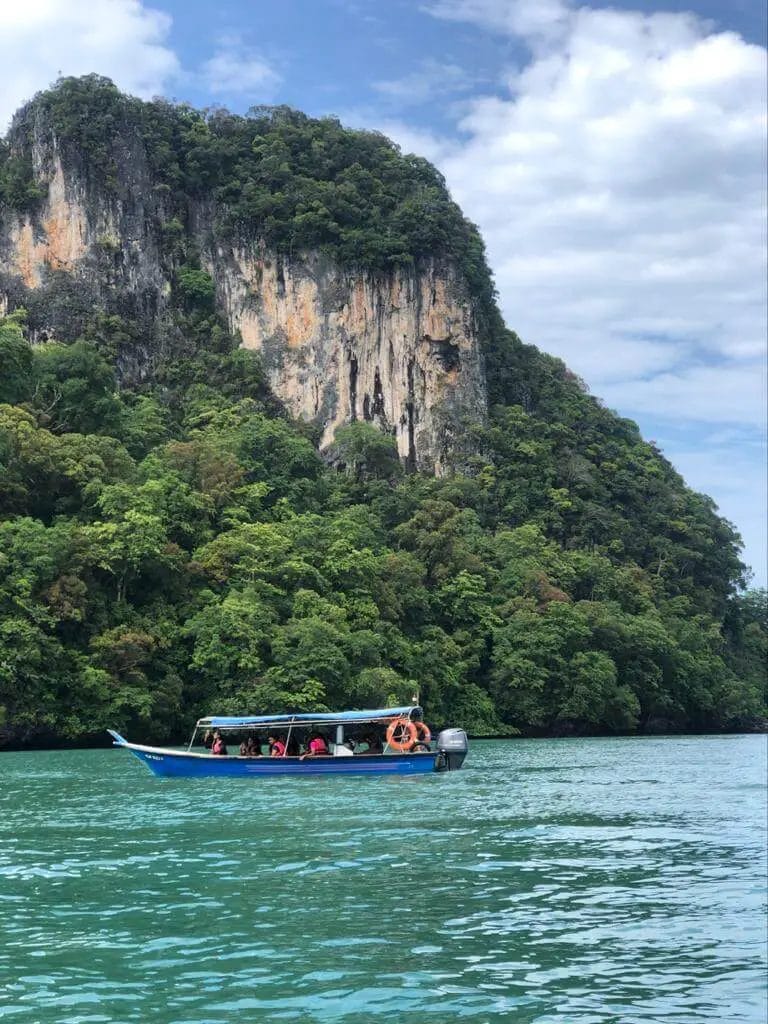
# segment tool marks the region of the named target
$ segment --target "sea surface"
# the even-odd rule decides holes
[[[226,1021],[355,1022],[516,1022],[598,1024],[766,1022],[766,736],[738,736],[474,742],[464,771],[426,778],[210,780],[157,779],[123,750],[0,753],[0,1019],[11,1024],[203,1024]]]

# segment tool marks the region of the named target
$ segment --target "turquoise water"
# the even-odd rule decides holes
[[[581,1024],[764,1022],[766,1018],[765,953],[766,738],[759,736],[475,742],[463,772],[421,779],[160,780],[119,750],[0,754],[0,1018],[13,1023],[201,1024],[211,1021],[378,1022],[577,1022]]]

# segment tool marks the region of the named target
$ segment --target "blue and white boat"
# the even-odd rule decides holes
[[[409,775],[458,770],[464,762],[468,748],[466,733],[460,729],[443,729],[433,743],[419,706],[327,713],[258,716],[211,716],[198,720],[187,748],[183,750],[132,743],[113,730],[108,730],[116,746],[127,749],[156,775],[182,777],[257,777],[282,775]],[[226,736],[238,743],[243,736],[243,747],[249,740],[248,753],[213,753],[208,747],[208,738],[218,738],[214,749],[226,748]],[[326,753],[300,752],[312,737],[321,737]],[[271,743],[265,748],[262,740],[268,738]]]

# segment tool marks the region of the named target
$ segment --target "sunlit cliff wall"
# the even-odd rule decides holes
[[[400,455],[413,467],[444,473],[465,442],[467,426],[484,418],[486,397],[477,326],[466,284],[454,265],[438,260],[377,273],[344,267],[315,252],[301,253],[288,259],[262,246],[255,227],[249,238],[224,238],[217,234],[214,204],[201,202],[189,207],[184,231],[215,283],[217,306],[245,347],[260,351],[274,392],[292,414],[320,425],[323,448],[331,443],[336,427],[354,420],[366,420],[395,436]],[[44,195],[33,215],[0,209],[0,304],[10,306],[66,277],[81,284],[89,303],[115,312],[115,295],[131,299],[117,306],[159,323],[170,302],[175,265],[166,242],[172,211],[167,189],[154,183],[138,136],[121,138],[115,178],[109,189],[96,185],[76,154],[64,153],[44,124],[34,134],[31,153],[35,177]],[[162,331],[118,358],[118,371],[127,382],[150,374]],[[67,334],[53,304],[46,337],[63,337]]]

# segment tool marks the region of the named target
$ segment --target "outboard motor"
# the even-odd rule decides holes
[[[464,730],[456,728],[441,730],[437,738],[436,746],[439,753],[435,767],[437,771],[447,771],[458,770],[462,765],[468,752],[468,739]]]

